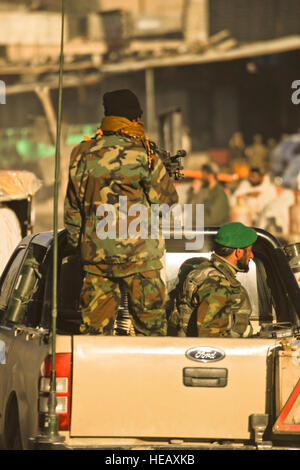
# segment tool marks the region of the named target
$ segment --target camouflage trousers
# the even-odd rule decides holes
[[[129,307],[134,329],[136,335],[146,335],[159,336],[166,335],[167,327],[165,308],[166,297],[165,290],[165,285],[161,279],[159,270],[155,270],[134,274],[120,278],[128,293]],[[113,335],[114,331],[114,324],[116,317],[118,307],[121,301],[121,292],[118,278],[107,277],[104,275],[98,275],[85,272],[83,282],[80,298],[80,306],[83,323],[81,330],[83,333],[91,331],[96,334]]]

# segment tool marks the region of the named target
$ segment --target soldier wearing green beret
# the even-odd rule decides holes
[[[221,227],[216,235],[214,251],[210,259],[200,258],[198,265],[195,264],[185,279],[176,299],[176,305],[169,319],[173,332],[175,324],[179,336],[188,336],[211,337],[219,336],[240,337],[244,334],[249,324],[249,319],[251,312],[251,305],[247,292],[236,277],[238,271],[245,272],[249,271],[249,261],[253,258],[252,247],[258,237],[255,230],[238,222],[229,222]]]

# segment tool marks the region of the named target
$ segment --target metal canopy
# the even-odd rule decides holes
[[[69,76],[67,74],[64,79],[64,87],[76,87],[82,85],[92,85],[100,82],[104,75],[136,72],[156,68],[187,66],[201,64],[236,60],[300,50],[300,35],[296,35],[272,40],[240,45],[230,49],[224,50],[222,43],[213,47],[211,46],[204,46],[202,51],[197,53],[180,53],[180,48],[176,51],[176,47],[170,55],[166,53],[160,57],[139,60],[129,59],[112,63],[103,63],[98,66],[95,65],[92,60],[81,63],[66,64],[63,70],[73,74]],[[41,81],[36,81],[34,79],[32,83],[17,83],[6,87],[6,95],[27,92],[34,92],[37,86],[41,85]],[[53,78],[53,72],[58,70],[58,65],[54,66],[52,64],[49,68],[49,73],[52,77],[43,84],[49,88],[58,89],[57,79]],[[43,66],[43,73],[47,73],[47,66]],[[14,73],[17,73],[18,68],[14,66]],[[182,46],[189,48],[183,41]],[[9,67],[5,72],[9,73]],[[90,72],[86,71],[90,68]]]
[[[195,54],[179,54],[175,56],[169,56],[141,61],[129,61],[112,64],[103,64],[100,69],[104,73],[120,73],[137,71],[152,68],[194,65],[204,63],[220,62],[253,57],[258,56],[280,53],[300,49],[300,35],[285,37],[284,38],[258,42],[249,44],[245,44],[230,50],[222,51],[218,47],[206,49],[204,52]]]

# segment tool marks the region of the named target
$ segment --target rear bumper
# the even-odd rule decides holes
[[[163,456],[174,455],[174,453],[186,457],[195,455],[199,452],[205,450],[248,450],[296,450],[300,450],[300,446],[279,445],[273,446],[271,442],[264,442],[260,444],[242,443],[212,443],[208,442],[198,443],[186,443],[163,445],[124,445],[120,444],[108,445],[82,445],[73,445],[65,443],[63,439],[54,439],[46,437],[38,437],[31,440],[31,446],[33,450],[96,450],[105,451],[106,457],[112,457],[116,455],[120,455],[120,451],[124,451],[124,455],[128,455],[128,451],[140,452],[148,458],[151,456],[152,462],[149,463],[154,463],[157,458],[163,459]],[[160,464],[165,462],[156,462]]]

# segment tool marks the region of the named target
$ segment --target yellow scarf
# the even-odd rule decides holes
[[[118,133],[127,136],[140,140],[143,144],[146,150],[148,156],[149,166],[150,168],[152,158],[155,152],[152,143],[150,139],[146,137],[144,129],[144,123],[141,121],[131,121],[126,118],[117,116],[106,116],[102,121],[100,128],[96,132],[95,139],[98,140],[102,137],[104,131]],[[85,136],[84,140],[93,140],[89,137]]]

